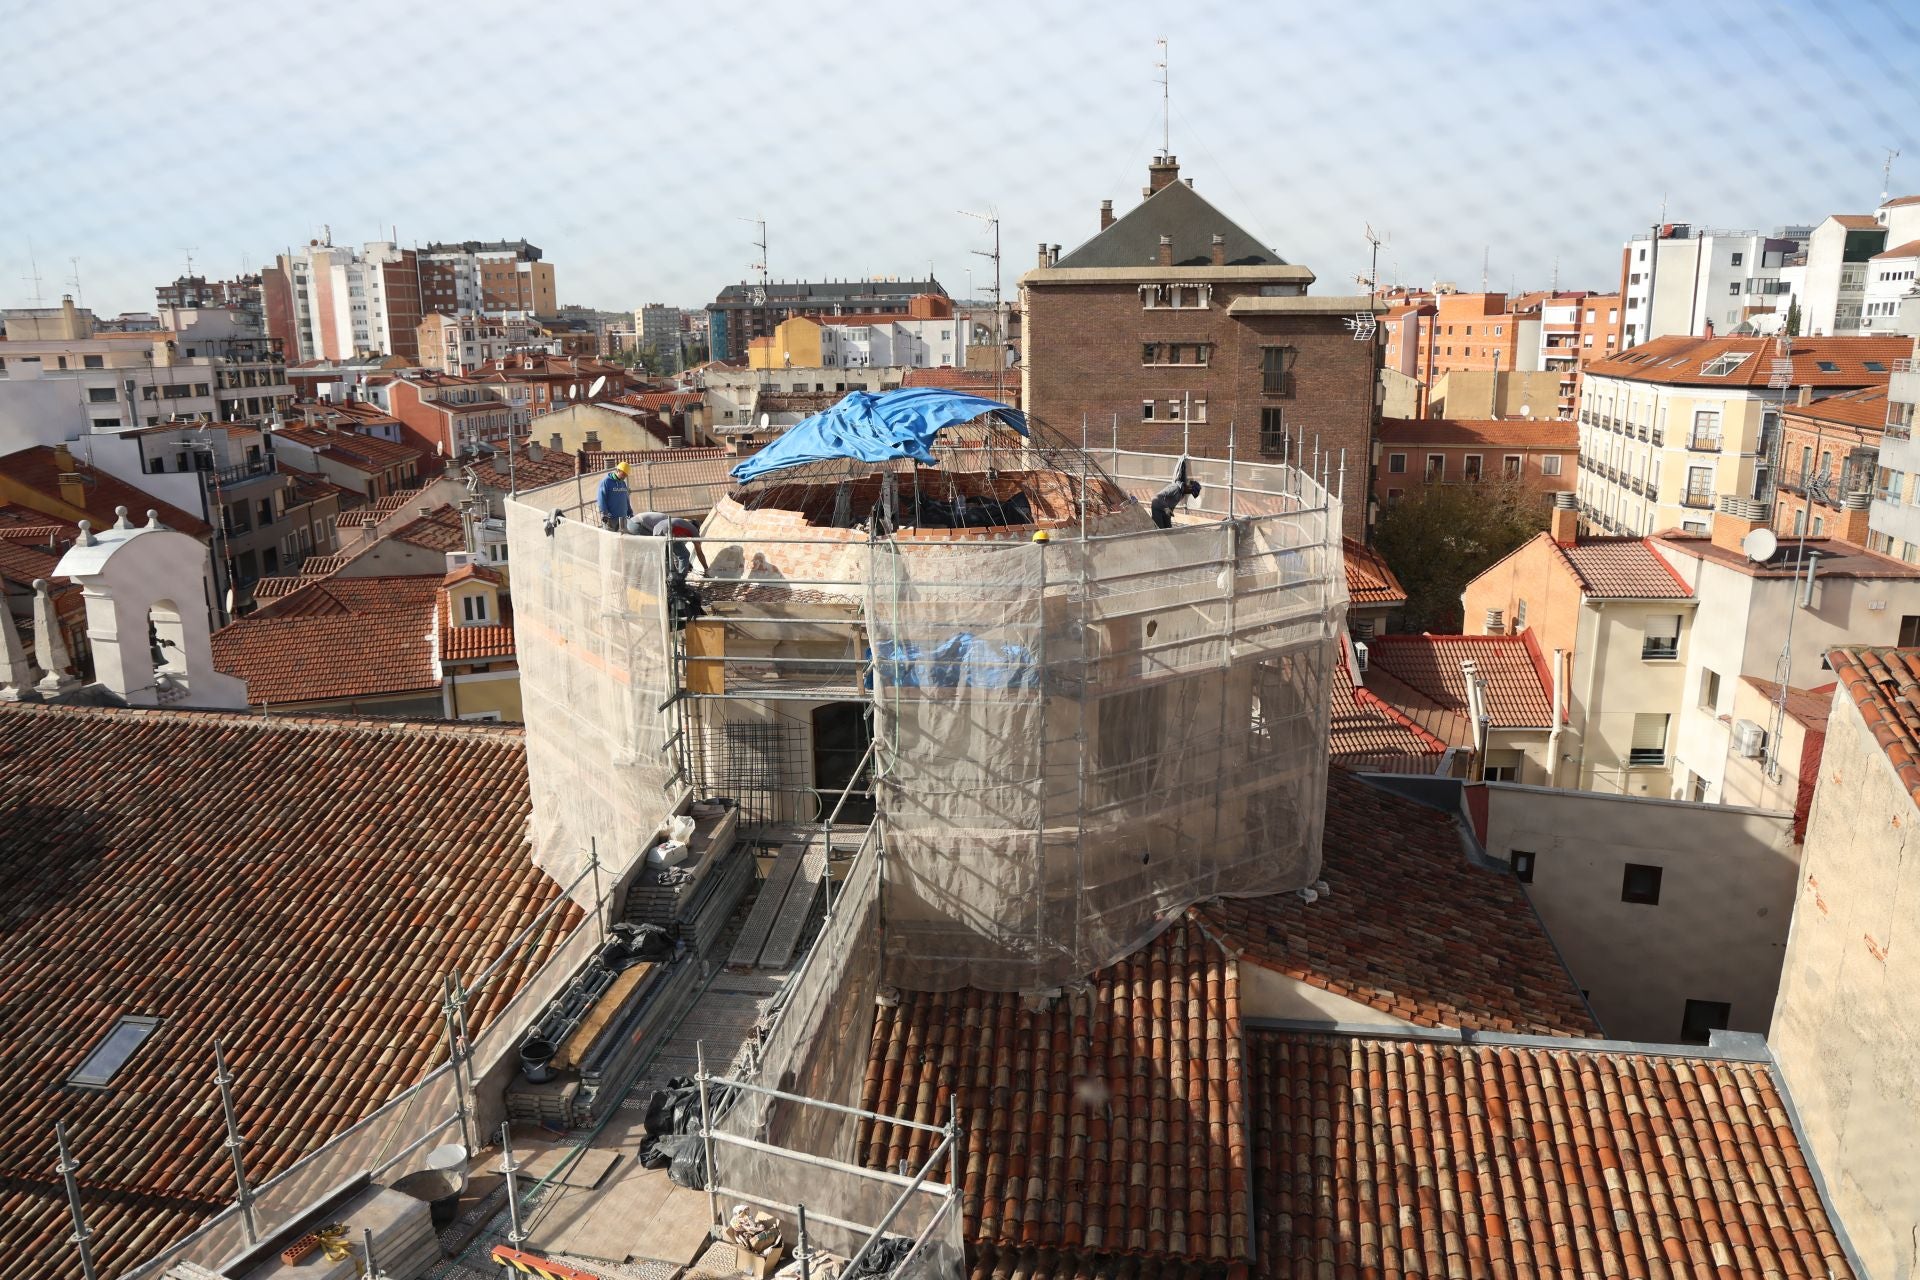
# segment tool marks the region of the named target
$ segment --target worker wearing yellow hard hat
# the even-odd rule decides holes
[[[621,530],[625,521],[631,514],[631,502],[627,479],[630,468],[628,462],[622,461],[606,473],[599,486],[597,493],[597,504],[603,527],[617,531]]]

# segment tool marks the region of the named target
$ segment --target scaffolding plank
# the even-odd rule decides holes
[[[759,963],[761,967],[783,968],[789,964],[818,894],[827,864],[827,854],[823,842],[815,841],[808,844],[799,868],[762,950]]]
[[[752,967],[756,965],[795,877],[800,870],[808,846],[805,842],[782,846],[729,956],[729,965]]]

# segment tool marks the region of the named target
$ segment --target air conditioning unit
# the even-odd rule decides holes
[[[1353,645],[1357,669],[1363,674],[1367,672],[1369,665],[1369,652],[1368,647],[1364,642],[1356,640]]]
[[[1743,758],[1754,758],[1760,755],[1764,746],[1766,734],[1762,726],[1750,720],[1741,719],[1735,721],[1732,728],[1732,743],[1735,753]]]

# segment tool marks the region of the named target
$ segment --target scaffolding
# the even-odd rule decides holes
[[[1334,461],[1295,453],[1300,465],[1193,459],[1186,473],[1202,486],[1163,530],[1142,504],[1173,480],[1178,460],[1163,455],[1027,443],[978,428],[943,437],[939,468],[837,461],[784,472],[716,500],[697,539],[638,538],[601,528],[572,480],[508,502],[537,859],[557,878],[570,881],[597,836],[617,876],[679,800],[748,773],[769,817],[815,822],[847,793],[869,794],[884,838],[882,972],[887,983],[919,989],[1037,989],[1077,979],[1137,949],[1195,900],[1301,888],[1317,877],[1324,802],[1328,690],[1346,606]],[[871,777],[838,777],[820,744],[828,714],[857,714],[874,744]],[[681,493],[664,462],[649,483]],[[705,568],[687,573],[696,546]]]

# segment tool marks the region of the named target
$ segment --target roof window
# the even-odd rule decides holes
[[[1750,353],[1726,352],[1702,364],[1701,376],[1722,377],[1730,374],[1750,358]]]
[[[1840,369],[1836,362],[1825,360],[1816,361],[1819,370],[1826,373],[1837,373]]]
[[[65,1082],[71,1085],[95,1088],[107,1087],[133,1054],[160,1025],[159,1018],[141,1016],[122,1016]]]

